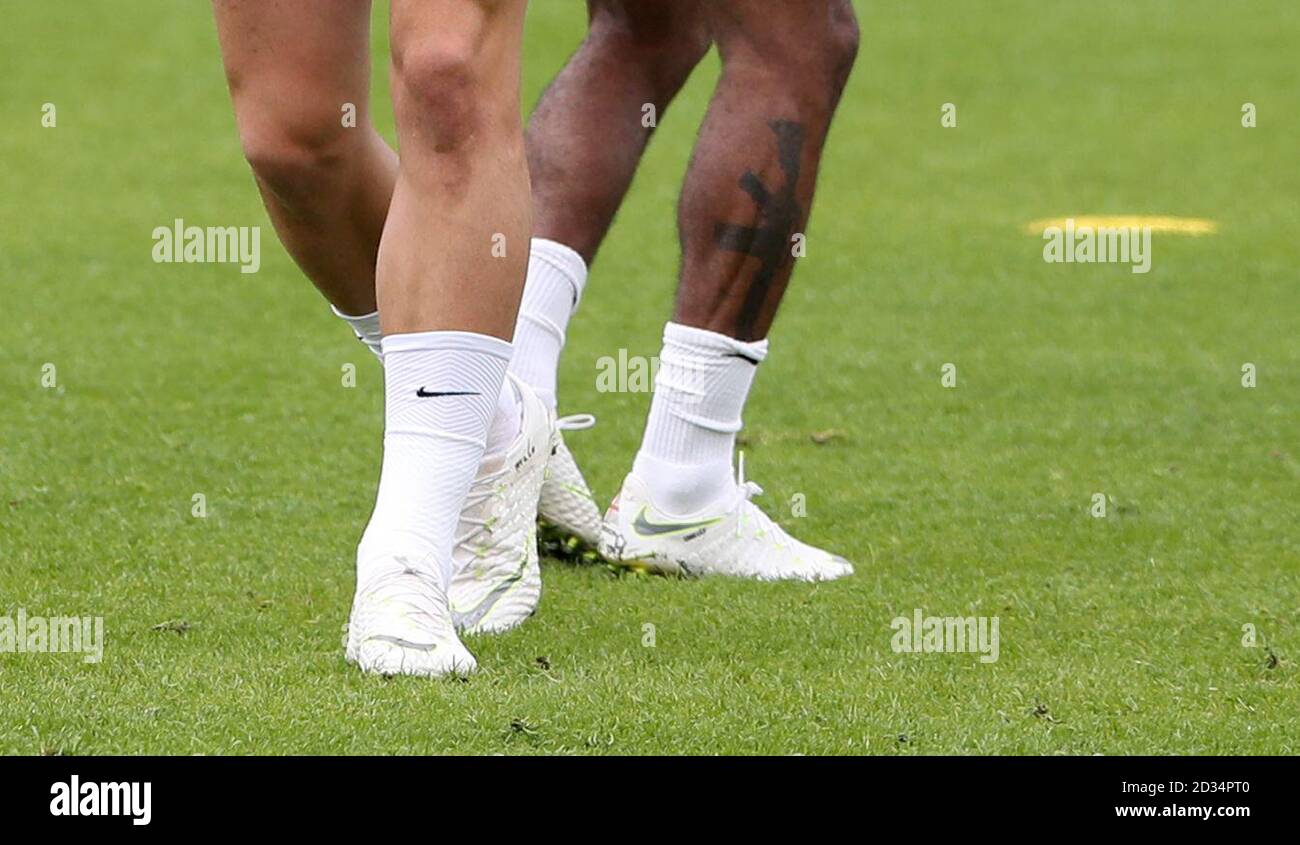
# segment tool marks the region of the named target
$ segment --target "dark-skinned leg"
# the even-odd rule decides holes
[[[529,124],[526,141],[533,186],[534,226],[529,269],[516,332],[511,372],[557,409],[557,371],[569,321],[576,310],[586,283],[587,271],[625,195],[656,125],[711,43],[697,0],[589,0],[589,31],[585,40],[544,94]],[[564,534],[595,544],[601,513],[565,443],[561,441],[552,457],[540,504],[541,515]]]
[[[532,116],[526,134],[527,153],[533,182],[534,235],[568,245],[590,265],[634,176],[654,127],[645,125],[645,105],[653,105],[657,123],[711,44],[699,0],[589,0],[589,30],[586,38],[542,96]]]
[[[581,298],[587,271],[624,198],[655,126],[710,45],[703,14],[696,0],[589,0],[589,30],[586,38],[543,95],[531,119],[525,138],[533,186],[534,225],[531,261],[516,334],[516,354],[510,370],[556,408],[556,374],[568,324]],[[654,121],[646,121],[646,105],[653,107]]]
[[[856,56],[858,31],[850,0],[718,0],[707,5],[710,25],[723,60],[723,74],[701,130],[680,200],[679,225],[683,262],[675,321],[749,342],[766,338],[794,267],[793,238],[804,231],[811,208],[820,160],[831,120]]]
[[[735,481],[731,463],[744,406],[756,371],[767,352],[766,337],[793,269],[795,238],[806,226],[821,153],[830,124],[857,51],[857,26],[849,0],[716,0],[703,5],[723,60],[723,72],[696,145],[678,210],[683,263],[674,321],[666,326],[660,370],[642,447],[603,528],[601,550],[609,557],[669,571],[728,574],[763,579],[821,580],[842,577],[854,571],[844,559],[796,541],[748,500],[755,488]]]

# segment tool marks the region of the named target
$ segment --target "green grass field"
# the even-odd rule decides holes
[[[1295,753],[1300,750],[1300,325],[1298,319],[1300,7],[1290,1],[862,3],[863,52],[832,137],[808,243],[747,414],[747,470],[768,492],[760,501],[797,534],[855,559],[856,577],[822,586],[629,577],[548,561],[541,612],[516,633],[470,641],[483,669],[470,683],[364,678],[343,663],[339,634],[351,597],[352,554],[372,502],[382,431],[381,375],[274,241],[238,145],[206,3],[4,0],[0,45],[0,314],[0,614],[104,616],[107,652],[98,666],[71,655],[0,654],[0,752],[35,753]],[[710,56],[663,125],[595,270],[565,356],[560,410],[595,412],[600,426],[569,439],[602,501],[616,490],[639,440],[649,395],[596,392],[597,359],[610,354],[655,355],[675,284],[675,195],[718,68]],[[1155,235],[1152,272],[1134,276],[1125,265],[1046,265],[1028,220],[1089,213],[1171,215],[1215,220],[1214,236]],[[179,217],[195,225],[263,225],[263,269],[152,263],[152,229]],[[971,654],[895,654],[889,620],[917,609],[939,616],[998,616],[1001,659],[986,665]],[[583,34],[581,3],[533,0],[525,90],[531,104]],[[940,127],[941,104],[957,105],[958,127]],[[357,388],[341,387],[341,366],[357,364]],[[1241,127],[1244,102],[1256,104],[1258,126]],[[44,103],[56,104],[57,128],[41,127]],[[944,364],[957,366],[957,388],[940,385]],[[1108,497],[1105,519],[1089,513],[1096,493]],[[1246,362],[1257,366],[1257,388],[1241,386]],[[195,493],[206,496],[207,518],[190,515]],[[378,116],[391,139],[391,111],[381,95]],[[806,496],[806,517],[791,515],[794,495]]]

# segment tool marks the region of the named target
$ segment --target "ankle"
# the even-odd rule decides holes
[[[690,516],[733,498],[735,494],[735,479],[730,461],[686,465],[668,462],[642,451],[636,456],[632,472],[645,486],[655,509],[674,516]]]

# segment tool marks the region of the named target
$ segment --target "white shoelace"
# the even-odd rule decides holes
[[[790,539],[787,533],[758,506],[746,507],[755,496],[762,495],[764,491],[761,486],[745,477],[745,454],[741,450],[738,454],[737,485],[741,494],[737,501],[736,508],[737,517],[736,524],[736,537],[742,536],[742,528],[747,526],[750,513],[755,514],[754,518],[757,523],[755,534],[760,539],[764,539],[770,532],[775,538],[775,542],[783,548],[790,548]]]
[[[496,515],[485,520],[465,515],[466,512],[503,495],[508,488],[503,480],[510,470],[509,465],[502,468],[476,481],[467,498],[459,521],[470,526],[469,530],[455,538],[455,547],[468,547],[471,542],[476,540],[483,534],[491,535],[497,521]],[[476,557],[483,557],[484,550],[480,547],[472,549]]]
[[[560,431],[578,431],[592,429],[596,424],[596,418],[593,414],[583,413],[559,418],[556,423],[557,427]]]
[[[505,493],[507,488],[503,480],[510,470],[509,466],[501,469],[476,481],[474,487],[467,497],[460,521],[469,526],[468,530],[455,538],[456,547],[471,548],[471,544],[484,535],[490,536],[497,522],[496,516],[484,519],[464,515],[464,511],[472,510],[494,498],[499,498]],[[559,418],[556,424],[560,431],[578,431],[590,429],[596,425],[596,417],[591,414],[578,414]],[[485,551],[482,547],[472,548],[475,557],[482,557]]]

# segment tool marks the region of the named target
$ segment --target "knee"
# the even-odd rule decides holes
[[[244,155],[259,181],[282,201],[291,206],[299,206],[325,197],[349,165],[352,150],[356,148],[356,134],[365,130],[344,127],[341,113],[310,116],[280,112],[275,115],[240,113],[240,137]]]
[[[725,70],[759,77],[770,81],[772,86],[806,107],[820,112],[834,109],[847,83],[858,54],[860,37],[858,23],[850,0],[826,0],[827,14],[816,16],[815,23],[805,19],[796,23],[776,15],[769,18],[730,21],[717,35]]]
[[[634,4],[593,4],[588,41],[599,53],[634,70],[647,81],[660,107],[666,106],[710,49],[712,38],[703,15],[684,7],[671,13],[660,13],[653,8]]]
[[[831,4],[831,13],[826,37],[829,81],[837,99],[846,85],[856,61],[860,45],[860,30],[854,9],[850,0],[837,0]]]
[[[422,136],[429,136],[439,152],[458,149],[489,122],[490,98],[483,96],[483,84],[488,74],[482,54],[481,40],[477,33],[464,31],[445,31],[428,37],[416,44],[394,45],[393,64],[395,103],[399,120]]]

